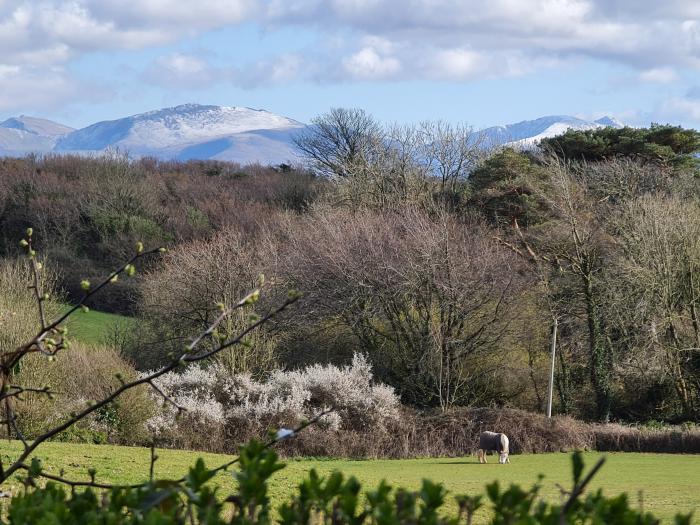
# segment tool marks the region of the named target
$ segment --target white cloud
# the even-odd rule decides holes
[[[258,9],[258,2],[254,0],[198,0],[194,2],[187,0],[84,0],[80,2],[89,7],[90,11],[104,19],[111,20],[121,27],[174,27],[181,31],[200,31],[237,23],[253,17]]]
[[[75,84],[68,74],[70,61],[90,52],[128,49],[133,50],[163,46],[219,28],[235,29],[235,25],[251,21],[273,31],[279,28],[299,28],[316,32],[318,41],[309,49],[286,48],[265,59],[214,66],[198,55],[182,53],[169,54],[154,61],[141,76],[147,81],[168,88],[197,89],[224,82],[249,88],[301,80],[322,82],[427,79],[458,81],[528,74],[582,57],[632,67],[634,77],[644,82],[667,84],[676,82],[689,71],[700,71],[700,0],[473,0],[196,0],[0,0],[0,67],[17,66],[21,69],[16,78],[30,78],[39,67],[50,70],[57,92],[61,94],[64,83]]]
[[[225,83],[248,89],[252,89],[264,86],[283,84],[300,79],[313,80],[312,70],[307,67],[303,57],[297,54],[285,54],[247,64],[240,67],[213,65],[202,56],[174,53],[154,60],[146,69],[141,78],[148,83],[175,91],[205,89],[215,84]]]
[[[204,31],[242,22],[255,14],[256,0],[199,0],[195,3],[184,0],[59,0],[50,1],[8,0],[0,4],[0,47],[3,51],[0,61],[7,63],[33,63],[64,62],[72,57],[85,52],[116,49],[139,49],[173,42],[183,37]]]
[[[697,99],[685,97],[673,97],[663,102],[660,109],[660,114],[667,118],[684,121],[691,121],[700,122],[700,99]]]
[[[455,79],[467,79],[484,72],[485,62],[479,54],[467,49],[447,49],[438,51],[431,62],[436,76],[441,77]]]
[[[643,71],[639,75],[639,79],[645,82],[648,82],[664,84],[669,84],[678,80],[678,76],[674,69],[670,68],[655,68]]]
[[[179,53],[175,53],[165,56],[159,57],[149,65],[143,75],[143,79],[151,84],[167,88],[174,91],[184,89],[198,89],[205,88],[221,79],[223,72],[213,67],[204,59],[197,56]]]
[[[483,57],[519,53],[521,62],[532,64],[545,58],[554,59],[570,55],[585,56],[623,63],[639,69],[646,78],[660,78],[658,71],[675,66],[700,68],[700,3],[692,0],[457,0],[199,0],[195,3],[184,0],[6,0],[0,4],[0,63],[59,64],[83,52],[110,49],[136,49],[173,42],[183,37],[252,20],[275,27],[300,25],[320,31],[326,41],[338,34],[350,34],[358,46],[346,48],[340,57],[326,56],[326,70],[337,73],[333,60],[353,78],[384,78],[395,75],[406,67],[406,62],[392,53],[393,49],[416,48],[419,41],[445,52],[437,57],[464,71],[455,78],[468,78],[474,68],[464,51]],[[428,54],[418,52],[414,57],[419,61],[426,59]]]
[[[56,107],[78,99],[84,102],[103,99],[108,95],[108,91],[104,86],[86,85],[77,82],[60,67],[52,68],[34,68],[0,64],[0,111],[22,112],[32,114],[38,111],[55,109]]]
[[[0,71],[2,75],[2,88],[0,92],[0,109],[10,111],[28,110],[34,111],[71,100],[84,102],[96,90],[89,80],[81,80],[71,74],[68,66],[73,59],[90,52],[117,50],[136,50],[174,42],[186,36],[240,22],[253,15],[257,0],[199,0],[195,3],[183,0],[0,0]],[[191,57],[172,55],[153,65],[145,76],[160,74],[161,85],[176,83],[192,86],[195,81],[202,83],[215,80],[204,64]]]
[[[620,0],[298,0],[272,0],[267,3],[266,19],[275,24],[296,24],[330,33],[350,30],[363,35],[382,39],[400,47],[420,42],[448,50],[468,49],[481,55],[503,52],[518,52],[531,63],[545,55],[552,59],[573,55],[617,62],[643,70],[657,69],[677,65],[685,67],[700,67],[700,37],[698,33],[699,2],[675,0],[663,2]],[[646,9],[639,9],[639,1],[648,5]]]
[[[343,60],[343,68],[351,78],[363,80],[374,80],[389,79],[396,76],[400,72],[402,67],[400,62],[396,58],[389,56],[382,56],[374,47],[365,47]]]

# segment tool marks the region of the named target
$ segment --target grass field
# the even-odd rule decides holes
[[[91,344],[102,344],[115,325],[120,324],[128,324],[136,322],[133,318],[94,310],[86,312],[79,311],[75,313],[68,319],[67,324],[71,338],[84,343]]]
[[[374,488],[382,478],[406,488],[418,488],[421,479],[428,478],[443,483],[451,494],[470,494],[483,493],[484,485],[496,478],[506,485],[512,482],[530,487],[536,480],[538,474],[545,474],[541,493],[552,502],[560,498],[557,483],[567,488],[570,484],[570,459],[568,454],[514,455],[509,465],[498,465],[494,456],[488,465],[479,465],[475,457],[404,460],[377,460],[365,461],[314,459],[290,460],[286,468],[274,476],[270,492],[278,504],[312,467],[323,473],[338,470],[357,477],[366,489]],[[644,509],[652,511],[667,522],[678,512],[700,508],[700,455],[682,455],[615,453],[607,455],[607,463],[592,483],[591,488],[602,487],[609,496],[626,491],[635,505],[642,500]],[[98,480],[116,483],[132,483],[142,481],[147,477],[149,451],[143,448],[49,443],[40,448],[38,456],[42,458],[47,469],[57,474],[63,468],[68,476],[87,478],[87,470],[91,465],[97,469]],[[158,452],[160,458],[156,465],[156,475],[161,478],[179,478],[198,456],[203,456],[208,466],[214,466],[227,461],[228,456],[182,451],[163,450]],[[231,474],[224,473],[215,478],[225,491],[234,488]],[[0,442],[4,461],[7,453],[20,450],[17,442]],[[589,467],[601,456],[597,453],[588,453],[584,456]]]

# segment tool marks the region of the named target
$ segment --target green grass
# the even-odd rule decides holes
[[[475,457],[402,460],[379,460],[361,461],[320,459],[290,460],[286,468],[274,476],[270,491],[275,503],[279,503],[311,468],[316,468],[322,474],[337,470],[357,477],[366,489],[374,488],[383,479],[407,488],[418,488],[422,478],[429,478],[443,483],[451,494],[470,494],[483,493],[485,484],[497,479],[504,484],[517,483],[528,487],[536,482],[538,474],[544,474],[541,493],[550,501],[558,501],[560,494],[557,484],[570,487],[570,459],[569,454],[512,455],[510,465],[499,465],[494,456],[488,465],[479,465]],[[700,507],[700,455],[613,453],[607,455],[607,462],[591,484],[592,489],[600,487],[610,496],[626,491],[635,506],[641,500],[645,509],[653,512],[667,523],[678,512],[687,512]],[[147,478],[149,450],[142,448],[56,443],[47,443],[38,450],[47,470],[57,473],[63,468],[68,476],[87,478],[87,469],[92,466],[98,470],[97,480],[115,483],[135,483]],[[159,478],[176,478],[182,476],[198,456],[202,456],[209,467],[224,463],[230,456],[183,451],[161,450],[155,472]],[[231,474],[223,473],[216,480],[225,492],[234,489]],[[17,442],[1,442],[0,447],[4,457],[10,451],[17,452],[19,447]],[[592,466],[600,454],[586,452],[585,459],[588,467]]]
[[[71,339],[88,344],[103,344],[105,340],[116,325],[129,325],[137,322],[132,318],[115,314],[91,310],[87,312],[78,311],[69,317],[66,323],[69,331],[69,335]],[[70,307],[66,305],[66,310]]]

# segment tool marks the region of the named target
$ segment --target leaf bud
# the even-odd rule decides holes
[[[252,304],[258,301],[260,296],[260,290],[256,289],[245,297],[242,302],[247,305]]]

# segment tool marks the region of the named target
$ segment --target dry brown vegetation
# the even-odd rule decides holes
[[[700,188],[691,164],[618,157],[589,162],[507,149],[485,152],[469,129],[436,123],[410,127],[380,127],[364,113],[339,111],[328,114],[329,126],[316,128],[329,136],[307,136],[311,171],[209,162],[178,163],[118,156],[91,158],[68,156],[0,160],[0,278],[9,282],[0,297],[1,351],[16,346],[24,330],[36,325],[23,284],[32,276],[14,262],[24,230],[31,225],[52,293],[45,307],[56,310],[59,301],[82,298],[81,279],[104,275],[140,241],[149,247],[168,246],[167,256],[144,263],[136,277],[120,279],[89,303],[95,308],[135,315],[138,329],[120,335],[110,348],[80,348],[58,364],[34,363],[31,371],[11,371],[37,386],[46,379],[67,392],[70,400],[45,406],[30,399],[24,403],[28,434],[37,434],[49,418],[114,389],[113,374],[130,377],[163,364],[216,319],[222,304],[230,304],[261,283],[262,301],[238,310],[200,343],[204,353],[276,308],[293,288],[304,295],[294,311],[283,313],[249,336],[244,347],[217,355],[215,366],[265,382],[278,370],[292,371],[313,365],[345,365],[358,353],[368,356],[376,382],[393,387],[404,406],[401,417],[374,428],[316,428],[287,448],[291,454],[370,456],[454,455],[470,450],[479,431],[490,427],[510,434],[515,450],[536,452],[577,448],[697,451],[697,432],[591,425],[580,420],[681,423],[697,421],[700,408]],[[143,440],[153,401],[137,395],[90,422],[78,438],[133,442]],[[286,421],[274,418],[212,426],[206,438],[183,431],[168,438],[170,445],[228,451],[237,443]],[[540,416],[546,403],[551,322],[558,321],[554,411],[559,415],[550,422]]]

